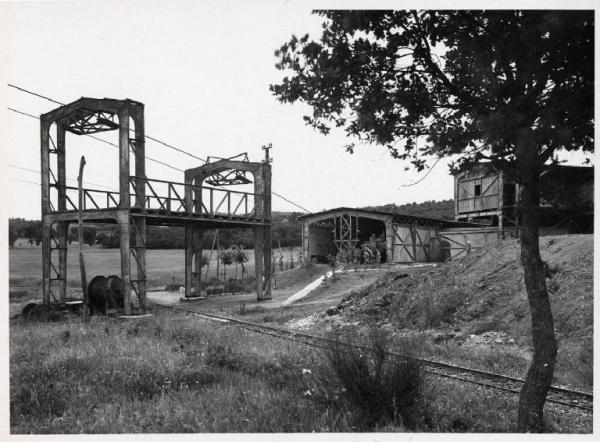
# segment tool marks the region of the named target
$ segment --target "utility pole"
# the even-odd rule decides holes
[[[272,162],[272,158],[270,156],[270,149],[272,149],[272,143],[269,143],[267,146],[263,145],[261,149],[265,151],[265,158],[264,162],[268,164]]]
[[[88,322],[89,318],[88,313],[88,303],[89,305],[87,290],[86,272],[83,251],[83,219],[82,214],[84,198],[82,184],[84,167],[86,163],[84,156],[81,156],[78,180],[78,231],[79,253],[79,258],[81,279],[83,298],[83,316],[84,322]]]

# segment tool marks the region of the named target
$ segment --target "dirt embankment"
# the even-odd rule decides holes
[[[328,313],[336,323],[376,324],[392,328],[397,332],[415,331],[430,332],[455,338],[476,339],[507,343],[529,350],[531,345],[531,326],[522,266],[519,259],[519,244],[515,239],[496,246],[475,252],[462,259],[432,268],[409,272],[401,270],[390,272],[366,288],[354,292]],[[546,279],[551,301],[559,345],[564,357],[572,350],[586,348],[591,356],[593,327],[593,235],[566,235],[541,238],[540,244],[541,255],[546,264]]]

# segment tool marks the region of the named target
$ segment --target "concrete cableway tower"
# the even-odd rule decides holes
[[[200,294],[202,234],[206,229],[253,228],[255,241],[256,279],[257,300],[271,299],[271,165],[267,162],[255,162],[221,159],[185,171],[184,182],[174,182],[147,178],[145,171],[144,105],[132,100],[82,98],[41,115],[41,167],[43,297],[44,303],[64,303],[66,299],[67,265],[67,240],[69,224],[77,222],[78,212],[78,189],[66,185],[66,155],[65,136],[67,131],[77,135],[90,135],[98,132],[119,130],[119,192],[83,188],[83,220],[90,223],[118,223],[119,229],[121,277],[127,289],[124,293],[124,309],[126,314],[130,314],[130,297],[131,289],[137,295],[141,310],[145,309],[146,287],[146,225],[176,226],[185,227],[185,294],[190,297],[194,286],[195,294]],[[254,176],[254,193],[240,192],[223,188],[203,186],[213,176],[221,176],[227,170],[235,174],[249,172]],[[130,175],[130,152],[134,153],[134,175]],[[50,136],[51,125],[56,125],[56,143]]]

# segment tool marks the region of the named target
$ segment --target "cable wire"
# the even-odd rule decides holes
[[[206,163],[207,161],[187,151],[176,147],[149,135],[144,135],[145,138],[161,144],[167,147]],[[8,83],[8,86],[20,91],[49,101],[61,105],[66,105],[63,103],[47,96],[31,91],[15,85]],[[312,215],[312,212],[289,199],[273,191],[271,193],[276,196]],[[146,157],[147,159],[166,166],[177,171],[184,172],[183,170],[171,165],[147,156]],[[86,134],[87,136],[118,148],[119,146],[115,144],[94,136],[90,134]],[[7,108],[11,111],[38,119],[39,117],[11,108]],[[130,131],[134,131],[132,128]]]
[[[34,173],[38,174],[42,173],[38,170],[30,169],[22,167],[9,164],[8,167],[10,168],[17,169]],[[104,185],[87,181],[84,181],[85,184],[87,184],[95,186],[102,187],[111,191],[115,191],[116,193],[116,190]],[[66,180],[71,181],[77,181],[77,179],[74,179],[66,178]]]
[[[208,161],[182,149],[176,147],[158,139],[149,135],[145,134],[144,136],[145,138],[161,144],[167,147],[189,156],[193,158],[202,161],[204,164]],[[12,84],[8,83],[7,85],[22,92],[44,99],[56,104],[65,105],[66,103],[61,102],[47,96],[34,92]],[[135,132],[135,129],[128,128],[130,132]]]
[[[9,180],[14,181],[26,183],[35,185],[40,186],[41,186],[41,184],[36,182],[24,180],[12,178],[9,178]]]
[[[271,193],[276,196],[299,208],[304,211],[310,214],[313,214],[313,212],[312,212],[298,204],[279,194],[271,190]]]
[[[161,161],[148,156],[144,157],[150,161],[160,164],[180,172],[184,172],[184,170],[171,165]],[[114,147],[119,148],[119,145],[95,136],[90,134],[84,134],[84,135]],[[16,113],[40,120],[40,117],[30,114],[7,106],[7,109]]]

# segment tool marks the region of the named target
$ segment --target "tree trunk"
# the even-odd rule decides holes
[[[524,276],[531,316],[532,338],[534,352],[531,364],[528,370],[520,395],[518,413],[518,432],[543,432],[543,408],[553,377],[555,361],[557,353],[557,344],[554,332],[553,318],[539,248],[539,226],[540,170],[535,165],[535,161],[526,161],[519,157],[519,164],[521,187],[521,211],[522,215],[521,246],[521,260],[524,271]]]

